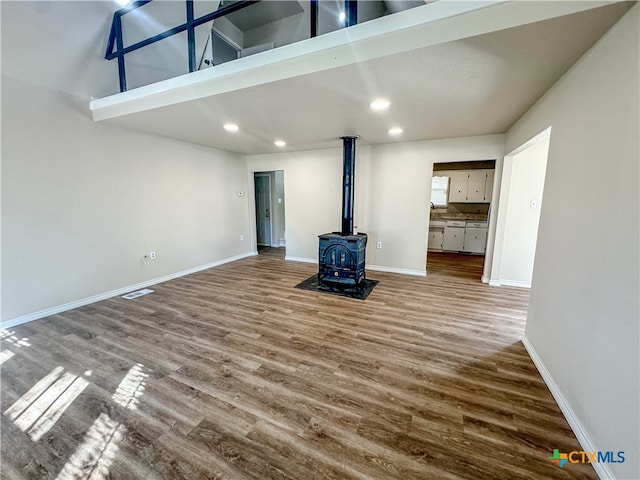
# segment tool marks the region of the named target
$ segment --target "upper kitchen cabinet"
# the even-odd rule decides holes
[[[451,179],[449,186],[449,202],[459,203],[467,201],[467,185],[469,182],[469,172],[466,170],[459,170],[450,173]]]
[[[488,170],[487,173],[485,187],[485,193],[484,198],[485,198],[484,202],[486,203],[490,203],[491,201],[493,189],[494,178],[495,170]]]
[[[492,191],[494,174],[494,170],[484,169],[479,170],[460,170],[451,173],[451,178],[449,202],[456,203],[490,203]]]
[[[467,195],[468,177],[468,171],[464,170],[454,171],[450,172],[449,202],[457,203],[466,202]]]
[[[477,203],[481,203],[485,201],[485,191],[487,176],[487,172],[483,170],[473,170],[468,172],[467,202]]]

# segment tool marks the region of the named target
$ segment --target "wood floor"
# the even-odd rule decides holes
[[[1,479],[293,479],[597,479],[591,466],[579,464],[553,465],[549,459],[554,449],[566,452],[581,449],[521,343],[529,291],[481,285],[479,257],[430,255],[428,278],[369,272],[379,283],[365,302],[292,288],[317,271],[314,265],[286,261],[276,254],[256,256],[151,287],[155,292],[130,300],[117,297],[4,331],[1,358]]]

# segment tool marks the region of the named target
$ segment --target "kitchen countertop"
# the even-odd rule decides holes
[[[447,220],[455,220],[478,221],[487,221],[489,215],[483,214],[454,213],[439,213],[435,212],[431,214],[430,219],[431,221],[436,220],[446,221]]]

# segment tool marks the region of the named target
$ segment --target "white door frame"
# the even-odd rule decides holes
[[[493,239],[493,252],[491,262],[490,278],[488,279],[488,283],[493,286],[508,285],[530,287],[530,284],[526,285],[522,284],[517,285],[501,280],[502,263],[504,244],[507,226],[507,214],[513,170],[515,156],[540,142],[549,139],[551,134],[551,126],[543,131],[512,151],[504,157],[503,167],[500,186],[500,196],[497,214],[495,236]]]

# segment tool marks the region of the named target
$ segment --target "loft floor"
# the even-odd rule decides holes
[[[453,264],[448,275],[446,255],[437,260],[437,272],[425,278],[370,272],[380,283],[365,302],[292,288],[315,271],[314,265],[284,261],[276,255],[260,255],[157,285],[154,292],[132,300],[114,298],[31,323],[4,333],[1,373],[2,478],[68,478],[157,479],[207,478],[244,479],[538,479],[597,478],[590,465],[568,464],[561,470],[548,460],[554,448],[564,451],[580,450],[579,445],[521,343],[528,300],[528,290],[485,286]]]

